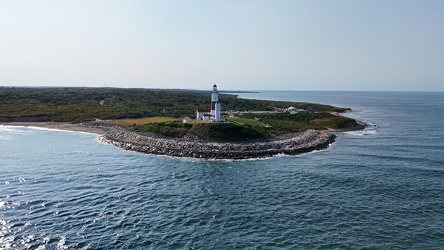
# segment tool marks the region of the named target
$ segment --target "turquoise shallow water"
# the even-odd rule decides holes
[[[175,158],[138,154],[100,143],[95,134],[0,126],[0,249],[335,249],[443,249],[444,243],[444,128],[441,121],[444,114],[444,93],[358,92],[290,92],[269,91],[256,94],[241,94],[248,98],[318,102],[353,108],[355,112],[348,114],[372,125],[364,131],[338,133],[338,139],[328,150],[291,157],[283,156],[259,160],[237,161],[217,161]]]

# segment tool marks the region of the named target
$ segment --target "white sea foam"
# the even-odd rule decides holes
[[[65,129],[51,128],[42,127],[30,126],[26,126],[26,128],[29,128],[34,130],[47,131],[53,132],[54,131],[58,132],[75,133],[93,134],[96,135],[95,133],[88,132],[82,131],[64,130]]]
[[[57,244],[57,249],[68,249],[68,246],[66,244],[66,236],[61,236],[61,237]]]
[[[12,125],[0,125],[0,133],[4,131],[5,132],[13,134],[22,134],[31,133],[34,131],[48,131],[52,132],[55,131],[59,132],[76,133],[92,134],[96,135],[96,133],[94,133],[83,131],[78,131],[68,130],[56,128],[52,128],[33,126]]]
[[[29,131],[24,130],[23,128],[27,128],[24,126],[14,126],[4,125],[0,125],[0,133],[18,134],[25,134],[29,132]]]
[[[358,136],[373,135],[377,133],[377,125],[371,122],[367,121],[365,121],[367,127],[361,130],[349,131],[343,132],[348,135]]]
[[[344,132],[349,135],[358,136],[373,135],[377,133],[378,132],[374,129],[370,130],[365,129],[365,130],[352,131]]]
[[[14,137],[14,135],[20,135],[29,134],[30,132],[23,129],[25,127],[14,126],[0,125],[0,141],[2,140],[6,141],[8,140],[12,140]]]

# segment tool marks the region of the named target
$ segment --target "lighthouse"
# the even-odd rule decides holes
[[[219,122],[221,121],[221,106],[219,102],[218,104],[218,94],[217,85],[215,84],[214,83],[211,98],[211,114],[214,120],[214,121]]]
[[[218,93],[217,86],[215,83],[213,86],[211,97],[211,104],[210,109],[198,109],[196,115],[196,119],[199,120],[209,121],[220,122],[221,120],[221,105],[218,101]]]
[[[215,116],[216,106],[216,105],[218,102],[218,93],[217,86],[218,85],[214,84],[211,97],[211,115]]]

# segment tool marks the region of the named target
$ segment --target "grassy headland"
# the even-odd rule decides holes
[[[71,123],[88,122],[96,120],[105,120],[110,123],[119,125],[138,132],[148,132],[168,137],[180,137],[188,134],[211,140],[241,140],[272,137],[282,134],[305,131],[309,129],[323,130],[328,129],[356,129],[362,127],[353,119],[331,114],[335,112],[344,112],[350,109],[312,103],[273,101],[243,99],[231,94],[220,94],[219,98],[224,112],[223,117],[229,123],[207,123],[195,121],[183,124],[181,120],[184,116],[194,117],[196,109],[209,107],[210,91],[150,89],[92,88],[26,88],[0,87],[0,121],[18,120],[22,118],[39,117],[49,118],[57,122],[67,122]],[[311,109],[315,112],[286,112],[287,107],[293,107],[300,110]]]

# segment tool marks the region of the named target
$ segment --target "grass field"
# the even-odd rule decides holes
[[[109,122],[109,123],[122,126],[139,125],[141,125],[151,123],[156,123],[172,121],[179,121],[182,119],[167,117],[146,117],[148,118],[130,119],[121,119],[110,121]]]
[[[226,118],[226,120],[233,124],[241,126],[247,125],[256,126],[265,126],[265,124],[259,121],[256,121],[252,119],[243,118],[235,117],[230,117]]]
[[[122,126],[129,127],[139,132],[148,132],[169,137],[181,137],[188,133],[196,135],[201,138],[216,140],[239,140],[256,138],[273,137],[282,134],[300,132],[310,129],[322,130],[329,129],[354,129],[362,127],[354,120],[350,118],[334,115],[327,112],[309,113],[303,113],[294,114],[286,113],[265,114],[261,114],[259,122],[255,120],[255,114],[242,114],[241,117],[228,117],[224,118],[230,123],[219,123],[193,120],[187,123],[182,123],[182,119],[169,117],[154,117],[135,119],[122,119],[109,121],[109,123]]]

